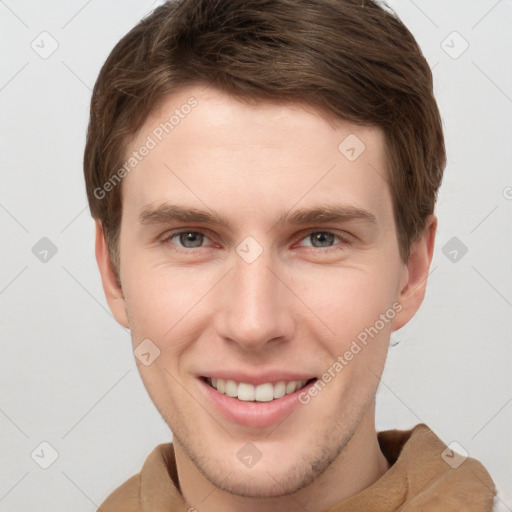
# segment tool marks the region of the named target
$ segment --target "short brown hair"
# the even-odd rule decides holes
[[[88,199],[92,216],[102,222],[116,274],[119,267],[118,241],[122,207],[120,185],[101,198],[95,191],[101,188],[123,164],[128,143],[163,96],[190,85],[209,85],[241,100],[249,101],[300,102],[311,105],[333,116],[361,125],[374,125],[383,129],[386,139],[389,175],[400,254],[404,261],[408,260],[412,243],[424,228],[427,217],[433,211],[446,160],[441,119],[434,96],[431,70],[413,36],[395,14],[372,0],[171,0],[154,10],[118,42],[103,65],[93,91],[84,158],[84,170]]]

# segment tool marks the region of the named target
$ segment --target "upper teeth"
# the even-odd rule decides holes
[[[226,380],[218,378],[209,378],[208,381],[216,390],[230,397],[235,397],[243,401],[251,401],[268,402],[292,393],[301,388],[306,384],[307,380],[295,381],[280,381],[274,384],[270,383],[266,383],[255,386],[251,384],[242,382],[238,383],[232,380]]]

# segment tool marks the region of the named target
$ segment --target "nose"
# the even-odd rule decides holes
[[[236,344],[245,351],[257,351],[271,344],[281,343],[292,338],[295,326],[293,308],[297,306],[297,300],[285,284],[287,280],[283,274],[283,270],[273,262],[271,256],[264,251],[256,260],[249,263],[237,254],[234,255],[234,267],[227,275],[223,285],[219,291],[219,301],[217,311],[217,334],[224,339]]]

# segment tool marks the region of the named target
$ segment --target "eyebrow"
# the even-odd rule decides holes
[[[309,208],[305,208],[287,212],[278,217],[274,225],[299,225],[330,222],[364,221],[377,225],[377,220],[374,214],[367,210],[349,205],[321,205]],[[157,207],[147,206],[142,209],[139,215],[139,222],[144,225],[166,223],[174,221],[220,225],[229,228],[230,224],[226,218],[213,210],[208,211],[190,207],[185,207],[173,204],[165,203]]]

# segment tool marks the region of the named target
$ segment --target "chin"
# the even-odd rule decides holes
[[[274,498],[291,494],[305,487],[315,480],[318,473],[310,465],[303,463],[299,467],[294,461],[290,461],[285,467],[277,469],[266,465],[258,469],[254,468],[235,471],[233,467],[228,468],[224,471],[219,471],[218,467],[210,473],[205,467],[205,473],[201,467],[200,469],[204,476],[215,486],[233,495],[251,498]]]
[[[238,442],[235,450],[231,450],[230,442],[216,453],[202,453],[200,457],[196,457],[196,453],[191,453],[184,447],[199,472],[214,486],[236,496],[254,498],[274,498],[294,493],[310,485],[326,470],[339,455],[345,445],[344,436],[340,436],[340,443],[333,444],[333,437],[325,433],[312,436],[317,442],[312,442],[310,437],[301,441],[292,439],[288,442],[254,441],[262,450],[261,458],[251,467],[246,467],[237,455],[241,450]],[[204,448],[208,451],[211,446],[220,446],[220,443],[208,443]],[[227,457],[230,452],[233,457]]]

